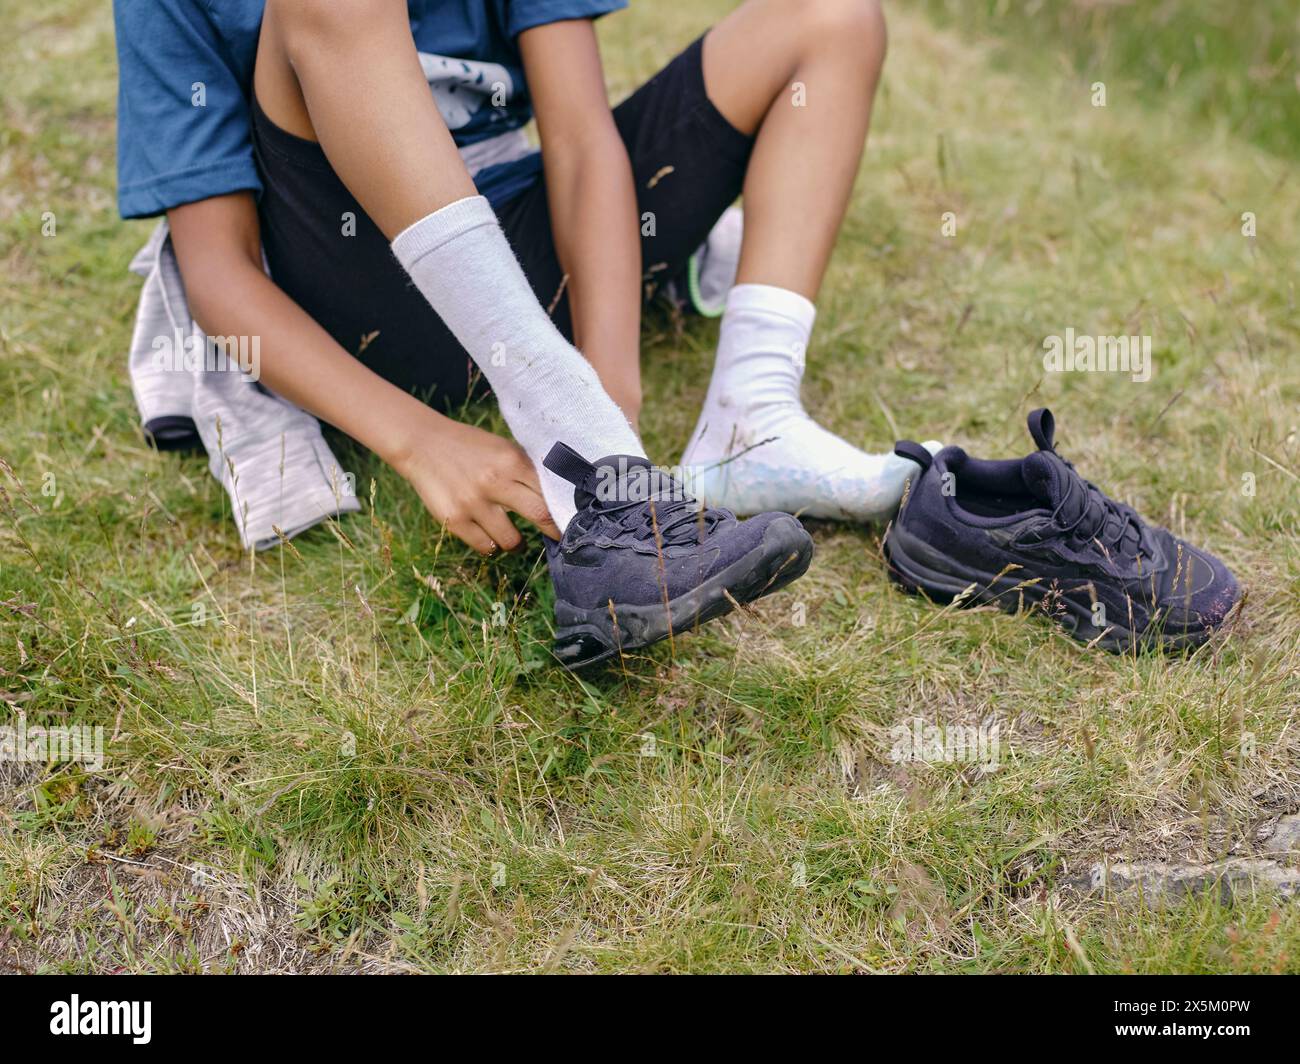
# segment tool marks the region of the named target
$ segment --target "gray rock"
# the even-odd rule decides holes
[[[1281,859],[1289,859],[1293,861],[1300,858],[1300,814],[1293,814],[1279,819],[1269,837],[1260,844],[1261,853]]]
[[[1244,900],[1257,895],[1271,895],[1288,900],[1300,898],[1300,870],[1285,867],[1274,861],[1254,858],[1236,858],[1210,864],[1186,862],[1141,861],[1108,864],[1096,863],[1086,873],[1066,881],[1063,885],[1066,889],[1085,894],[1109,893],[1132,901],[1144,900],[1149,906],[1160,907],[1177,903],[1186,898],[1216,891],[1223,904],[1231,904],[1238,896]]]

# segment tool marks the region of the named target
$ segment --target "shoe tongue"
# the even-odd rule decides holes
[[[1053,450],[1038,450],[1022,460],[1021,475],[1029,491],[1055,511],[1064,501],[1067,505],[1058,516],[1064,524],[1070,524],[1077,520],[1086,504],[1087,493],[1081,481],[1071,490],[1071,481],[1079,481],[1078,477]]]
[[[1058,523],[1064,526],[1074,526],[1088,505],[1090,494],[1087,483],[1054,452],[1040,450],[1022,460],[1022,478],[1030,491],[1057,512]],[[1107,510],[1100,528],[1091,529],[1093,536],[1101,536],[1109,542],[1119,535],[1122,519]],[[1142,546],[1141,534],[1129,528],[1124,532],[1124,546],[1134,548]]]
[[[668,474],[657,470],[648,458],[624,455],[610,455],[592,463],[593,469],[575,489],[575,503],[580,509],[590,504],[602,509],[609,505],[652,498],[668,483]]]
[[[604,468],[612,468],[613,472],[635,468],[654,468],[651,460],[645,457],[626,455],[611,455],[600,459],[593,463],[597,470]]]

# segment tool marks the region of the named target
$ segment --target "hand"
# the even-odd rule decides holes
[[[405,448],[391,463],[415,489],[432,515],[457,537],[478,552],[489,556],[497,549],[514,550],[522,546],[522,538],[506,511],[513,511],[537,526],[544,534],[559,540],[561,533],[551,519],[534,466],[517,444],[484,430],[454,421],[423,407],[428,418],[411,437],[417,442]]]

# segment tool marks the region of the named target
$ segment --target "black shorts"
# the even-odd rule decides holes
[[[253,143],[264,186],[259,208],[263,244],[274,281],[344,347],[389,381],[440,406],[460,403],[467,396],[475,370],[469,356],[414,286],[393,255],[389,243],[334,172],[319,144],[296,137],[273,124],[254,101]],[[612,112],[631,161],[640,215],[654,212],[654,235],[642,237],[642,262],[648,296],[664,282],[679,275],[722,213],[739,196],[753,142],[723,118],[704,92],[701,37]],[[567,338],[572,339],[571,319],[551,230],[544,177],[497,208],[500,223],[538,298]],[[344,212],[356,214],[355,235],[343,236]]]

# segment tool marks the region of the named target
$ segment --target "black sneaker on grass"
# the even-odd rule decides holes
[[[555,655],[567,669],[590,665],[682,633],[789,584],[807,570],[813,553],[813,541],[797,519],[785,513],[764,513],[741,522],[728,510],[701,507],[671,476],[641,457],[610,456],[591,464],[566,444],[556,443],[543,462],[547,469],[575,485],[576,513],[558,543],[547,539],[548,562],[556,593]]]
[[[974,585],[964,603],[994,602],[1011,611],[1037,602],[1076,639],[1118,652],[1138,646],[1188,648],[1200,645],[1225,619],[1240,595],[1236,580],[1219,559],[1146,522],[1131,508],[1108,497],[1054,450],[1054,418],[1046,408],[1029,414],[1029,431],[1040,449],[1023,459],[991,461],[972,458],[958,447],[947,447],[932,458],[919,444],[900,440],[894,451],[923,466],[884,542],[890,575],[904,587],[947,603]]]

